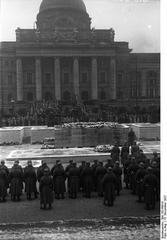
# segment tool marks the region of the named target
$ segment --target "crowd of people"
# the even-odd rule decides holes
[[[108,105],[100,106],[101,105],[95,106],[88,105],[81,103],[75,103],[71,105],[65,105],[60,102],[55,102],[43,101],[41,102],[35,102],[29,105],[29,106],[26,110],[22,109],[22,111],[13,111],[12,115],[3,117],[1,123],[2,126],[29,126],[44,125],[53,126],[59,124],[73,122],[89,122],[106,121],[122,123],[148,122],[160,122],[160,115],[158,110],[138,110],[133,108],[130,110],[118,108],[113,108]]]
[[[131,146],[127,143],[120,149],[118,145],[114,146],[111,151],[111,156],[105,164],[101,161],[94,160],[93,164],[87,161],[82,161],[80,166],[71,159],[66,168],[58,159],[53,167],[50,169],[46,162],[42,162],[40,167],[36,171],[32,164],[31,160],[27,161],[27,165],[23,170],[18,160],[15,161],[13,166],[10,171],[5,165],[5,161],[1,161],[0,168],[0,201],[5,202],[8,193],[10,195],[12,201],[20,201],[24,189],[27,200],[38,198],[38,192],[40,197],[40,209],[52,208],[53,199],[63,199],[68,196],[70,198],[75,199],[78,197],[78,193],[81,193],[84,198],[91,198],[92,192],[96,192],[97,196],[103,198],[103,204],[109,206],[113,206],[116,199],[121,193],[123,186],[131,193],[138,195],[138,202],[145,202],[145,206],[147,210],[154,209],[156,203],[159,199],[160,191],[160,158],[157,153],[154,153],[152,160],[147,159],[147,158],[143,152],[134,141]]]

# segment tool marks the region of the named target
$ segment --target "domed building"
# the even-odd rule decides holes
[[[114,40],[115,33],[113,29],[95,29],[91,27],[91,20],[83,0],[42,0],[37,17],[34,29],[16,29],[16,42],[2,42],[0,50],[1,76],[0,86],[1,91],[0,98],[0,109],[1,114],[8,114],[12,109],[14,101],[15,106],[15,110],[24,109],[31,103],[44,100],[51,101],[60,101],[64,104],[70,104],[75,99],[84,103],[90,102],[95,103],[106,103],[116,107],[122,106],[129,107],[138,106],[146,108],[154,105],[159,107],[160,58],[159,54],[131,53],[127,42],[122,41],[118,42]]]

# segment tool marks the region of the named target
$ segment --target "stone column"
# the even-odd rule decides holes
[[[91,90],[91,95],[93,100],[97,100],[98,98],[98,81],[97,66],[97,60],[96,58],[92,58],[92,63],[91,78],[91,87],[92,85]]]
[[[55,96],[56,100],[59,100],[57,101],[61,100],[61,88],[60,73],[60,60],[59,58],[55,58],[54,61],[54,72],[55,88]]]
[[[41,101],[42,99],[42,87],[41,72],[41,61],[38,57],[35,61],[35,70],[36,86],[36,99],[37,101]]]
[[[141,95],[142,97],[146,97],[147,93],[147,71],[146,70],[142,70],[141,73]]]
[[[23,101],[23,76],[22,65],[22,61],[19,57],[16,61],[16,74],[17,90],[17,101]]]
[[[114,100],[116,99],[116,60],[113,58],[111,58],[110,61],[110,65],[111,79],[111,99]]]
[[[79,87],[79,62],[78,58],[74,58],[73,65],[73,79],[74,89],[74,93],[76,97],[76,98],[80,96]]]

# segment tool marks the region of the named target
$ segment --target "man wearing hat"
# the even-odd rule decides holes
[[[50,170],[47,164],[43,159],[41,162],[41,166],[38,167],[37,172],[37,179],[39,183],[41,178],[44,174],[44,169],[47,168],[49,172],[50,175]]]
[[[53,199],[53,181],[51,175],[50,177],[50,172],[48,168],[44,168],[43,170],[43,174],[45,174],[41,177],[39,186],[40,196],[40,208],[42,209],[46,209],[48,204],[49,209],[53,208],[52,207]]]
[[[91,167],[90,166],[90,162],[86,162],[86,165],[84,169],[82,170],[81,177],[83,180],[83,193],[84,197],[89,198],[91,198],[91,193],[93,189],[93,172]]]
[[[72,166],[69,170],[68,175],[68,180],[69,186],[67,187],[69,187],[68,191],[69,193],[69,197],[75,199],[77,198],[77,195],[79,187],[79,169],[76,164],[76,162],[73,162]]]
[[[16,201],[14,200],[20,201],[20,197],[22,193],[23,185],[23,172],[22,168],[19,164],[19,161],[17,160],[16,159],[9,175],[10,186],[11,200]]]
[[[53,173],[53,181],[55,196],[56,199],[60,199],[60,196],[63,200],[64,198],[64,194],[66,190],[65,186],[66,174],[64,169],[60,161],[59,160],[58,164]]]
[[[120,192],[122,188],[122,169],[119,165],[119,163],[120,162],[116,161],[113,169],[113,173],[115,174],[116,178],[116,188],[117,196],[121,195],[120,194]]]
[[[27,196],[27,200],[31,200],[31,194],[33,193],[35,198],[37,198],[37,193],[36,184],[37,178],[35,170],[33,166],[32,167],[32,162],[33,161],[29,160],[27,161],[27,165],[24,170],[24,177],[25,187],[25,191]]]
[[[5,168],[1,167],[0,168],[0,202],[5,202],[6,200],[7,193],[8,183],[8,176],[6,171]]]
[[[3,160],[1,160],[0,167],[0,169],[6,170],[5,171],[8,177],[9,173],[9,170],[5,164],[5,161]]]
[[[139,168],[136,173],[135,179],[136,183],[136,192],[138,196],[138,202],[142,202],[142,197],[143,199],[144,195],[143,180],[146,174],[146,170],[144,168],[144,163],[142,162],[139,163]]]
[[[144,192],[146,208],[148,210],[155,209],[156,197],[157,178],[156,177],[152,172],[152,168],[150,167],[147,168],[147,173],[143,180]]]
[[[136,192],[136,185],[135,176],[137,171],[139,167],[136,162],[136,160],[134,156],[132,156],[131,161],[131,163],[128,168],[129,179],[130,187],[131,191],[132,189],[132,194],[135,194]]]
[[[102,180],[106,172],[106,168],[103,166],[103,162],[99,162],[99,164],[97,168],[96,169],[95,174],[97,181],[97,185],[96,183],[97,187],[97,193],[99,197],[102,197],[103,195],[103,193]]]
[[[102,180],[102,184],[104,192],[104,205],[113,206],[115,198],[115,190],[116,182],[116,178],[111,167],[110,166],[107,170],[107,172],[104,176]]]

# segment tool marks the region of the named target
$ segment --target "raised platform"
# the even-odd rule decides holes
[[[14,160],[18,159],[23,167],[26,165],[27,160],[31,159],[33,161],[33,165],[37,167],[40,165],[41,161],[42,160],[46,161],[50,166],[54,164],[55,164],[56,160],[61,160],[63,164],[67,164],[70,160],[74,160],[78,163],[79,163],[84,160],[92,162],[96,159],[101,161],[106,162],[109,157],[110,159],[110,153],[102,153],[96,152],[95,153],[94,148],[75,148],[53,149],[46,149],[34,148],[29,145],[26,149],[26,144],[24,149],[12,150],[10,152],[6,157],[7,163],[8,166],[12,166]],[[144,152],[148,158],[150,159],[154,156],[152,155],[154,151],[160,153],[160,144],[159,140],[154,142],[140,142],[140,147]]]
[[[160,140],[160,124],[158,123],[159,124],[143,123],[133,123],[135,124],[131,124],[131,126],[136,135],[137,139],[140,140]]]

